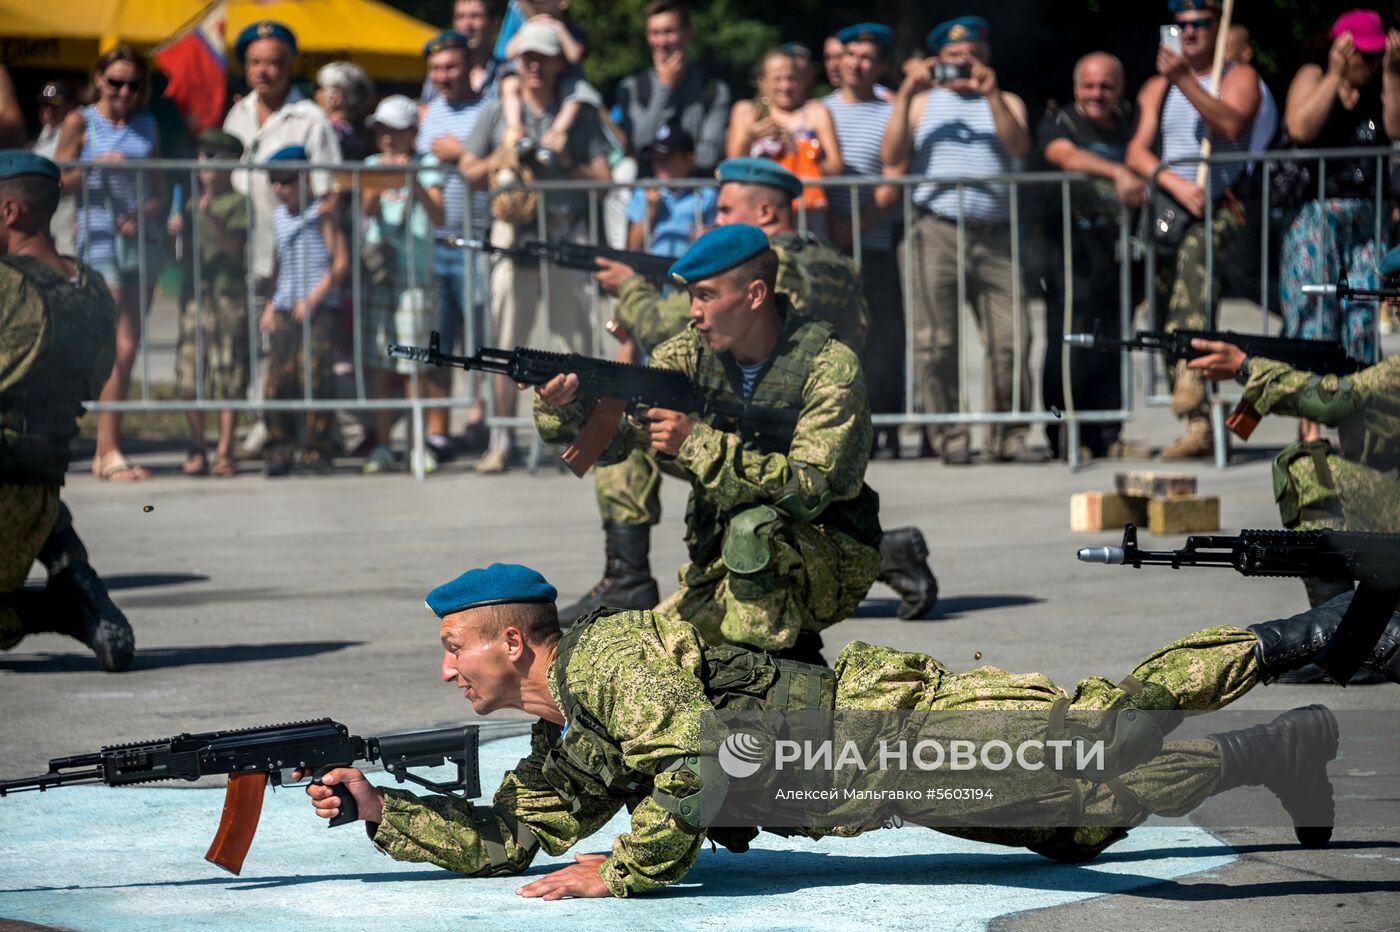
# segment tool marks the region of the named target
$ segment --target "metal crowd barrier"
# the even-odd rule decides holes
[[[1176,165],[1194,169],[1203,161],[1211,166],[1247,163],[1246,174],[1257,170],[1260,201],[1244,208],[1258,207],[1259,305],[1260,311],[1259,334],[1268,334],[1276,329],[1270,321],[1270,313],[1282,317],[1277,283],[1273,282],[1272,235],[1285,236],[1287,229],[1275,231],[1271,178],[1279,162],[1315,162],[1315,195],[1302,202],[1327,200],[1327,160],[1374,159],[1373,186],[1373,238],[1377,259],[1384,253],[1386,242],[1385,188],[1388,162],[1400,155],[1393,146],[1368,146],[1289,150],[1250,151],[1215,154],[1204,160],[1198,157],[1176,159],[1161,163],[1148,181],[1150,209],[1161,173]],[[1225,468],[1229,459],[1229,434],[1225,426],[1226,409],[1235,399],[1224,399],[1212,387],[1211,416],[1216,468]],[[1165,309],[1159,309],[1154,283],[1159,255],[1149,244],[1144,244],[1146,259],[1143,270],[1149,322],[1165,321]],[[1215,236],[1205,237],[1204,301],[1207,311],[1207,329],[1219,329],[1213,314],[1216,258]],[[1149,355],[1147,376],[1149,388],[1145,403],[1152,406],[1170,404],[1170,394],[1158,390],[1166,377],[1159,360]],[[1214,198],[1206,197],[1202,222],[1206,230],[1212,230],[1216,206]],[[1373,322],[1375,352],[1380,358],[1380,309]],[[1313,296],[1314,315],[1320,319],[1324,306],[1324,295]],[[1324,238],[1332,235],[1330,224],[1322,223]],[[1254,236],[1247,222],[1242,236]],[[1332,281],[1312,283],[1321,285],[1336,284],[1335,276]],[[1245,181],[1254,191],[1254,180]],[[1287,256],[1280,256],[1279,263],[1287,262]]]
[[[255,239],[272,234],[249,201],[246,239],[250,398],[212,399],[204,397],[202,320],[196,316],[194,399],[157,400],[151,397],[150,340],[143,339],[139,349],[140,399],[90,404],[90,409],[130,411],[294,410],[405,411],[410,415],[413,450],[423,449],[423,413],[430,408],[468,406],[478,401],[469,378],[465,395],[441,399],[424,398],[418,393],[416,372],[410,398],[373,398],[366,391],[365,365],[383,349],[364,346],[365,285],[361,263],[365,220],[358,206],[368,175],[405,175],[404,166],[285,163],[275,165],[276,173],[297,172],[299,191],[308,202],[314,182],[334,172],[342,197],[348,197],[350,269],[342,288],[348,295],[352,340],[350,359],[354,389],[349,397],[312,397],[309,318],[303,322],[303,391],[300,399],[261,399],[260,340],[256,323],[263,307],[252,267]],[[908,301],[914,287],[912,262],[903,263],[905,347],[903,412],[875,415],[877,426],[1061,422],[1066,429],[1065,447],[1070,468],[1079,467],[1079,427],[1085,423],[1129,420],[1131,416],[1133,360],[1124,353],[1119,371],[1124,403],[1120,410],[1098,411],[1076,407],[1070,387],[1070,348],[1060,345],[1066,404],[1061,412],[1039,410],[1031,398],[1021,397],[1019,380],[1014,378],[1011,411],[982,411],[973,406],[967,380],[969,346],[978,346],[963,310],[958,347],[959,411],[936,413],[917,411],[914,371],[914,327]],[[1088,178],[1080,173],[1015,173],[996,177],[940,179],[938,184],[953,187],[961,200],[968,187],[1004,183],[1009,189],[1015,373],[1028,361],[1022,357],[1021,338],[1027,300],[1022,283],[1023,193],[1036,186],[1059,187],[1065,287],[1064,331],[1068,332],[1073,318],[1073,238],[1070,205],[1072,184]],[[81,169],[83,180],[78,197],[79,218],[90,218],[89,172],[135,172],[138,201],[161,187],[151,174],[186,188],[186,198],[198,198],[200,169],[232,172],[237,179],[267,172],[267,165],[163,159],[109,163],[67,163],[64,167]],[[712,179],[644,180],[621,184],[585,181],[537,181],[536,232],[543,236],[549,229],[549,198],[564,192],[585,192],[588,200],[585,241],[594,244],[604,242],[604,199],[612,189],[713,187]],[[923,176],[847,177],[803,180],[827,188],[844,188],[851,194],[852,255],[858,262],[863,252],[859,191],[864,188],[893,185],[903,188],[899,209],[906,220],[915,216],[914,189],[930,182]],[[606,353],[605,299],[595,282],[588,302],[594,352]],[[1120,261],[1117,317],[1125,333],[1131,323],[1131,267]],[[957,221],[959,305],[966,305],[968,232],[960,211]],[[409,272],[407,287],[432,286],[417,281],[412,223],[404,223],[402,247]],[[530,417],[498,418],[489,391],[484,396],[489,425],[522,428],[535,437]],[[1118,218],[1118,255],[1131,256],[1133,219],[1124,210]],[[144,251],[150,223],[165,225],[168,209],[149,214],[138,210],[138,243]],[[152,281],[143,261],[139,271],[140,312],[144,320],[149,310]],[[467,278],[463,306],[470,309],[481,264],[464,258]],[[475,315],[468,310],[463,321],[467,350],[490,341],[475,329]],[[195,276],[189,290],[197,308],[205,288],[200,263],[191,260]],[[480,236],[470,198],[461,233],[468,238]],[[193,211],[189,242],[198,257],[199,214]],[[542,307],[550,308],[549,276],[540,276]],[[806,231],[810,220],[804,207],[797,218],[799,230]],[[1059,333],[1044,338],[1058,342]]]

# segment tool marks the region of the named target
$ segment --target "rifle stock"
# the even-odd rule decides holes
[[[259,824],[268,777],[266,773],[231,774],[227,783],[224,804],[218,829],[205,856],[206,860],[235,875],[240,874],[242,865],[251,846]]]

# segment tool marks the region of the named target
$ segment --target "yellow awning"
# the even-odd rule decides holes
[[[0,0],[0,60],[13,67],[88,71],[100,51],[125,41],[145,53],[171,36],[205,7],[199,0]],[[308,75],[330,60],[347,59],[356,62],[377,79],[418,80],[424,76],[421,46],[439,30],[375,0],[229,0],[225,37],[230,50],[238,33],[247,25],[263,18],[284,22],[297,36],[301,54],[299,72]]]

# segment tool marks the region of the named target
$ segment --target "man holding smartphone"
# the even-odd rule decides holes
[[[1127,151],[1127,164],[1145,178],[1150,178],[1163,161],[1199,157],[1202,138],[1210,139],[1214,155],[1246,150],[1260,101],[1258,73],[1249,65],[1227,62],[1222,67],[1218,96],[1211,87],[1220,18],[1220,0],[1171,0],[1169,5],[1180,33],[1180,54],[1164,42],[1158,49],[1157,73],[1144,84],[1138,96],[1139,124]],[[1212,228],[1214,256],[1220,257],[1244,227],[1244,211],[1234,193],[1247,164],[1243,161],[1213,164],[1206,185],[1198,184],[1196,163],[1170,165],[1157,176],[1160,189],[1189,214],[1190,220],[1173,254],[1160,247],[1155,282],[1159,316],[1165,307],[1165,329],[1212,329],[1220,296],[1219,261],[1213,271],[1209,308],[1206,302],[1206,231],[1204,221],[1207,198],[1213,205]],[[1198,372],[1186,369],[1182,360],[1169,360],[1173,368],[1173,411],[1187,422],[1184,435],[1161,452],[1164,459],[1207,457],[1214,451],[1204,384]],[[1148,208],[1159,213],[1161,202]]]
[[[912,195],[916,210],[901,258],[912,264],[913,286],[909,299],[914,322],[914,360],[925,413],[945,413],[959,410],[958,353],[958,229],[960,216],[965,238],[966,295],[982,331],[991,378],[987,380],[986,410],[1011,411],[1017,381],[1021,406],[1030,404],[1029,354],[1031,327],[1027,309],[1013,307],[1008,186],[1004,183],[966,185],[930,183],[918,186]],[[887,175],[922,174],[934,180],[1004,175],[1030,152],[1031,142],[1023,100],[1000,88],[990,64],[990,26],[982,17],[964,16],[941,24],[929,33],[925,44],[934,57],[910,66],[898,91],[882,142],[881,155]],[[1026,446],[1027,423],[991,425],[986,450],[988,460],[1042,462],[1045,453]],[[971,464],[970,429],[962,424],[930,426],[927,439],[948,465]]]

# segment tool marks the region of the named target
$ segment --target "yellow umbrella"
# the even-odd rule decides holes
[[[0,60],[12,67],[88,70],[100,52],[123,41],[145,52],[164,41],[201,12],[206,4],[193,0],[0,0]],[[225,37],[230,50],[239,31],[252,22],[267,18],[283,22],[296,34],[301,53],[300,71],[310,73],[329,60],[346,59],[356,62],[378,79],[419,80],[425,74],[420,47],[439,30],[375,0],[229,0]]]

